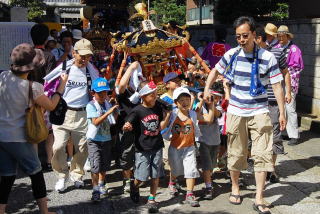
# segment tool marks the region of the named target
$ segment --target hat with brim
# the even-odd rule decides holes
[[[285,25],[281,25],[278,29],[278,34],[287,34],[291,39],[295,37],[294,36],[291,32],[290,34],[288,27]]]
[[[75,50],[81,55],[93,55],[93,52],[90,50]]]
[[[74,50],[78,52],[81,55],[93,55],[93,48],[92,44],[89,40],[85,39],[83,39],[79,40],[79,41],[75,43]]]
[[[22,72],[28,72],[33,70],[43,65],[44,65],[45,61],[44,55],[42,51],[38,49],[34,49],[30,44],[26,43],[22,43],[14,48],[11,53],[10,57],[12,62],[12,67],[11,65],[12,70]]]
[[[77,29],[73,29],[75,30],[72,30],[73,38],[74,39],[80,40],[83,39],[82,35],[82,31]]]
[[[276,36],[278,31],[277,27],[273,24],[272,23],[268,23],[265,27],[264,29],[265,33],[273,36]]]
[[[179,97],[180,96],[183,94],[189,95],[191,97],[190,91],[186,88],[184,87],[178,87],[180,88],[176,88],[173,93],[173,100],[177,100]]]
[[[100,77],[100,78],[95,79],[93,82],[92,87],[91,85],[91,90],[96,92],[98,93],[104,91],[110,91],[110,87],[108,81],[105,79]]]
[[[178,74],[174,72],[169,72],[171,73],[166,74],[163,79],[163,82],[166,83],[167,83],[172,80],[176,78],[179,78]]]

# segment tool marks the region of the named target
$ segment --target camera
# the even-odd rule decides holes
[[[196,74],[194,78],[197,79],[201,79],[201,75],[197,74],[197,76]]]
[[[163,99],[157,98],[157,102],[160,104],[161,108],[165,110],[166,111],[172,111],[173,107],[173,105],[168,103],[168,102],[161,100]]]

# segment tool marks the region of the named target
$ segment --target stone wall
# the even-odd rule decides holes
[[[286,24],[294,35],[294,43],[298,45],[302,51],[305,68],[301,74],[300,87],[297,99],[297,108],[299,112],[306,113],[310,113],[320,117],[320,19],[308,19],[306,20],[290,20],[283,23],[274,23],[278,26],[281,24]],[[214,40],[214,31],[215,25],[207,25],[203,26],[194,26],[189,28],[190,32],[192,36],[191,40],[191,44],[197,48],[199,45],[199,41],[202,37],[206,36],[213,40]],[[234,36],[234,31],[231,26],[227,26],[228,32],[227,42],[235,47],[236,43]]]

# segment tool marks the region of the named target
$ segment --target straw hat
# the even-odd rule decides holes
[[[273,24],[271,23],[267,23],[267,24],[264,29],[266,31],[264,32],[270,35],[275,36],[276,36],[278,31],[277,27]]]
[[[287,34],[291,39],[295,36],[291,33],[290,34],[288,27],[285,25],[281,25],[278,29],[278,34]]]

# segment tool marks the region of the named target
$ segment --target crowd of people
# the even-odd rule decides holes
[[[185,202],[193,207],[201,206],[194,193],[195,181],[202,174],[204,186],[203,198],[210,201],[215,197],[212,185],[214,171],[228,170],[232,185],[229,202],[234,205],[240,205],[242,201],[239,182],[240,172],[249,166],[253,167],[256,183],[256,194],[253,209],[260,213],[266,214],[271,213],[263,199],[263,193],[266,180],[274,183],[280,181],[275,169],[277,155],[285,153],[282,141],[286,130],[290,145],[297,145],[299,137],[296,109],[296,96],[298,92],[300,73],[304,69],[301,50],[292,42],[293,36],[287,26],[282,25],[278,28],[269,22],[266,26],[257,25],[251,17],[240,17],[234,22],[235,38],[239,45],[233,48],[225,42],[227,31],[223,28],[217,28],[214,43],[207,38],[202,39],[201,56],[212,70],[208,74],[195,58],[185,58],[187,69],[186,73],[170,72],[163,77],[166,92],[160,96],[157,92],[157,84],[142,77],[133,75],[142,69],[139,61],[131,59],[118,85],[111,84],[111,80],[106,80],[90,61],[93,54],[93,47],[90,41],[82,37],[81,30],[65,31],[60,34],[59,41],[55,30],[50,32],[44,24],[35,24],[31,30],[33,45],[25,43],[16,46],[11,53],[11,69],[0,73],[0,190],[0,214],[4,214],[11,189],[16,178],[18,165],[30,177],[34,196],[42,214],[48,213],[45,182],[42,169],[53,170],[57,177],[55,188],[63,197],[69,178],[77,189],[83,187],[86,161],[91,174],[92,184],[92,201],[97,202],[104,196],[108,195],[108,174],[112,158],[116,158],[122,170],[124,192],[129,193],[132,201],[136,203],[140,201],[139,186],[150,179],[150,194],[147,201],[149,212],[159,212],[156,198],[159,179],[165,176],[164,166],[169,170],[168,189],[172,197],[176,197],[181,188],[179,177],[184,177],[186,184],[186,193]],[[49,133],[46,143],[47,162],[41,164],[38,157],[36,146],[27,142],[25,134],[25,111],[30,105],[30,99],[43,108]],[[49,114],[64,103],[66,111],[60,123],[53,122]],[[113,157],[112,152],[116,147],[119,157]]]

